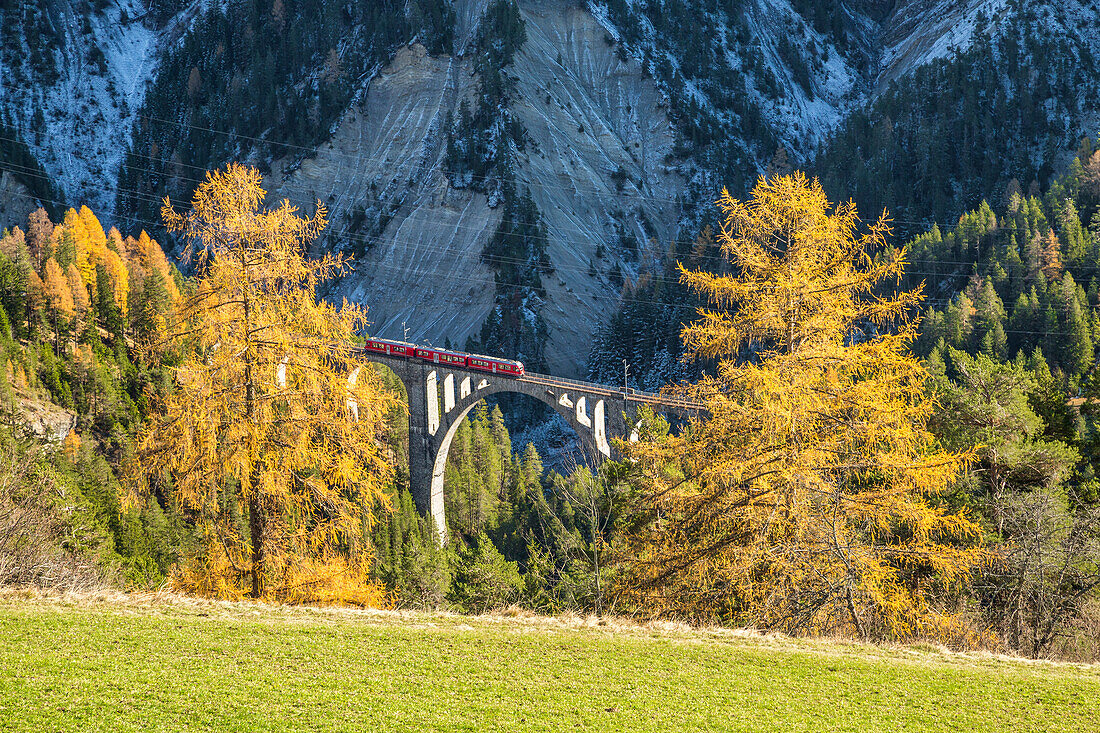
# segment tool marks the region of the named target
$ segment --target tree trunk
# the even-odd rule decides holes
[[[265,557],[265,532],[266,518],[263,513],[264,508],[258,492],[259,477],[257,456],[253,456],[249,490],[250,494],[248,502],[250,535],[252,548],[252,556],[251,571],[252,581],[251,598],[258,599],[263,595],[263,565]],[[250,342],[252,331],[251,313],[250,282],[246,282],[243,295],[244,323],[246,346],[243,354],[245,365],[245,407],[247,419],[254,424],[258,420],[255,405],[256,395],[253,371],[253,356]],[[242,253],[241,258],[242,265],[248,274],[247,262]]]
[[[599,533],[594,537],[594,566],[596,590],[596,609],[598,617],[602,617],[603,608],[602,605],[602,592],[600,568],[600,561],[599,548],[602,537]]]
[[[264,540],[266,517],[264,516],[260,498],[254,494],[249,500],[248,504],[249,512],[249,524],[252,550],[251,573],[252,588],[250,597],[257,599],[261,597],[264,589],[263,576],[263,566],[265,559]]]
[[[847,608],[857,632],[862,640],[866,640],[867,636],[854,604],[854,600],[851,586],[847,586]]]

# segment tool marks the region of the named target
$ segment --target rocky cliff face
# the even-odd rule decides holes
[[[515,60],[514,70],[519,82],[515,111],[537,145],[520,160],[519,179],[528,187],[548,226],[550,261],[555,274],[545,279],[549,304],[545,314],[553,346],[562,356],[548,355],[548,366],[557,373],[577,373],[597,327],[615,301],[620,286],[608,276],[616,268],[629,276],[665,252],[677,232],[679,216],[677,201],[685,183],[668,161],[675,144],[674,132],[657,89],[636,61],[620,59],[591,15],[562,0],[532,2],[525,10],[529,39]]]
[[[961,2],[950,0],[913,0],[897,3],[884,17],[877,35],[877,45],[880,49],[873,81],[874,89],[881,89],[890,82],[898,80],[911,70],[937,59],[946,58],[956,50],[969,48],[976,34],[994,28],[1007,11],[1008,0],[968,0]]]
[[[330,142],[291,171],[286,160],[277,161],[266,183],[273,197],[286,197],[308,209],[319,199],[330,208],[331,225],[320,247],[341,249],[355,256],[354,272],[342,281],[334,295],[367,304],[376,336],[442,342],[446,337],[459,344],[479,327],[493,301],[492,274],[480,261],[480,249],[499,221],[499,214],[488,206],[485,194],[451,189],[440,170],[445,119],[460,98],[470,96],[471,75],[462,60],[448,56],[432,57],[418,44],[400,50],[392,62],[374,78],[364,96],[342,117]]]
[[[1,226],[21,225],[27,220],[27,216],[38,206],[35,197],[25,184],[8,171],[0,171],[0,222],[5,222]]]
[[[40,397],[17,397],[15,408],[27,432],[39,438],[52,443],[61,443],[77,425],[77,416],[71,411],[54,404]]]
[[[520,5],[528,37],[509,71],[518,84],[512,109],[533,142],[515,158],[516,183],[529,189],[548,230],[551,274],[543,278],[546,294],[543,315],[551,333],[546,365],[557,374],[579,374],[598,323],[616,304],[621,283],[609,275],[615,269],[628,276],[647,258],[657,258],[676,234],[677,202],[684,182],[666,162],[676,139],[658,90],[636,61],[620,58],[592,15],[567,0],[535,0]],[[467,56],[430,57],[422,46],[404,47],[372,81],[362,100],[343,116],[330,143],[291,171],[286,160],[277,162],[268,181],[272,192],[308,207],[318,198],[331,208],[332,227],[323,245],[356,253],[356,269],[333,294],[368,304],[377,335],[460,345],[477,332],[493,305],[494,278],[479,254],[499,222],[499,211],[482,192],[452,188],[442,170],[446,118],[457,114],[460,100],[470,100],[477,80]],[[459,19],[476,18],[478,2],[456,4]],[[459,46],[473,30],[460,24]]]
[[[1007,0],[595,0],[516,0],[527,34],[506,72],[516,82],[508,111],[523,127],[527,142],[511,158],[516,184],[529,192],[547,233],[548,271],[542,276],[541,317],[549,330],[548,369],[568,376],[581,372],[598,324],[619,305],[622,281],[651,270],[675,242],[691,238],[714,210],[708,205],[723,184],[740,193],[783,147],[794,164],[810,165],[837,128],[875,105],[895,83],[959,52],[972,52],[1011,31],[1023,39],[1025,51],[1054,42],[1085,76],[1100,47],[1093,0],[1023,4]],[[93,3],[78,0],[46,0],[0,11],[5,43],[0,68],[0,109],[59,190],[59,201],[92,204],[107,222],[121,188],[132,187],[131,199],[154,204],[167,189],[182,197],[212,151],[225,149],[266,169],[270,191],[310,209],[317,198],[330,207],[332,226],[320,246],[355,254],[356,270],[329,293],[369,304],[378,335],[463,345],[494,307],[495,275],[480,254],[501,221],[500,202],[475,187],[454,188],[443,170],[448,120],[478,93],[474,60],[479,28],[491,0],[381,0],[359,15],[335,12],[310,26],[317,52],[290,76],[309,118],[311,95],[338,106],[316,149],[281,143],[278,129],[253,130],[223,144],[238,116],[208,100],[200,115],[157,122],[163,135],[188,135],[188,143],[168,156],[147,145],[130,156],[128,185],[119,184],[119,173],[148,81],[166,77],[157,64],[193,40],[195,19],[210,3],[168,3],[172,11],[154,22],[145,0]],[[1083,132],[1095,133],[1095,117],[1085,102],[1051,107],[1058,138],[1029,141],[1028,151],[1046,151]],[[223,93],[247,99],[247,86],[270,75],[259,58],[240,60]],[[347,75],[347,43],[388,43],[384,63]],[[0,190],[12,220],[15,200],[44,195],[20,186],[34,176],[12,169]],[[936,118],[937,106],[908,108],[881,111],[888,120]],[[373,14],[395,29],[384,38],[356,25]],[[1087,85],[1052,85],[1050,94],[1088,97]],[[275,5],[255,11],[261,23],[278,26]],[[174,92],[200,105],[206,86]],[[156,215],[148,208],[130,224],[151,226]],[[339,77],[340,95],[325,91]],[[217,144],[203,145],[203,127]]]

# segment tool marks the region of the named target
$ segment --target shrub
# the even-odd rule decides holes
[[[462,611],[469,613],[481,613],[510,604],[517,599],[524,585],[515,562],[506,561],[486,534],[482,531],[470,546],[460,549],[448,600]]]

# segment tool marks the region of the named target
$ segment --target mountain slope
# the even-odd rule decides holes
[[[1055,170],[1070,160],[1082,136],[1093,136],[1100,127],[1100,33],[1095,22],[1099,6],[1092,1],[1052,4],[987,4],[976,16],[971,45],[922,65],[898,80],[887,67],[878,79],[879,94],[864,108],[849,116],[824,147],[815,165],[833,196],[853,196],[867,214],[889,208],[908,231],[915,235],[936,221],[951,220],[986,198],[1002,204],[1008,184],[1014,179],[1035,190],[1048,183]]]
[[[1002,196],[1014,177],[1035,189],[1072,155],[1080,136],[1096,134],[1099,74],[1095,62],[1099,49],[1096,2],[1047,3],[938,1],[789,3],[689,0],[689,13],[705,19],[732,8],[751,27],[769,29],[759,42],[756,35],[733,35],[738,58],[770,58],[768,64],[740,66],[747,101],[739,126],[731,119],[723,136],[696,136],[700,118],[721,121],[711,108],[670,92],[672,116],[688,148],[681,169],[690,172],[696,203],[688,233],[716,216],[703,192],[720,180],[739,196],[766,166],[802,165],[819,174],[833,199],[854,197],[867,217],[886,208],[895,214],[901,238],[925,230],[933,221],[953,218],[985,197]],[[594,377],[613,379],[624,359],[631,360],[641,383],[663,383],[672,377],[680,346],[675,325],[657,330],[658,343],[645,331],[599,339],[589,364]],[[648,58],[661,85],[688,89],[697,79],[661,73],[662,68],[686,68],[680,61],[691,48],[730,49],[730,41],[704,22],[638,34],[634,52]],[[654,321],[673,325],[686,314],[667,303],[687,296],[651,286],[624,304],[615,319],[619,328]],[[785,151],[769,161],[764,149],[767,138],[756,134],[755,158],[739,172],[722,168],[726,160],[739,159],[739,140],[751,141],[755,119],[763,119]],[[606,16],[620,28],[642,27],[660,0],[615,0],[621,11]],[[843,96],[819,95],[825,58],[857,76]],[[798,100],[814,95],[834,108],[837,127],[817,127]],[[807,48],[808,54],[781,53],[777,65],[768,46]],[[681,258],[689,256],[689,241],[677,250]]]
[[[531,141],[511,159],[516,187],[528,191],[547,232],[550,273],[543,278],[542,314],[550,333],[546,367],[563,374],[578,374],[597,326],[616,301],[620,282],[610,274],[636,271],[644,259],[656,259],[676,232],[677,198],[684,185],[664,162],[675,144],[671,125],[660,109],[661,97],[636,63],[618,58],[593,17],[564,0],[541,0],[520,5],[528,36],[507,71],[517,84],[511,111]],[[373,80],[361,102],[342,117],[331,142],[295,169],[289,160],[273,164],[272,191],[307,206],[317,197],[332,208],[333,226],[326,245],[347,248],[360,258],[354,275],[345,279],[336,293],[369,305],[378,335],[461,344],[474,337],[494,306],[494,274],[481,258],[481,249],[500,223],[500,203],[476,186],[454,187],[443,169],[448,117],[457,117],[461,101],[474,102],[477,84],[473,55],[431,57],[422,46],[403,49]],[[470,7],[456,2],[458,17],[469,17]]]
[[[0,9],[0,35],[3,39],[0,60],[0,109],[43,169],[57,192],[37,195],[39,199],[57,196],[57,203],[85,203],[109,216],[114,209],[118,171],[149,81],[155,75],[159,50],[182,35],[205,3],[162,3],[150,8],[141,0],[121,0],[111,3],[76,0],[46,0]],[[38,172],[20,171],[31,185]],[[176,15],[174,5],[182,6]]]
[[[516,0],[523,37],[502,56],[501,6],[496,0],[386,0],[343,7],[317,0],[102,2],[43,0],[0,11],[4,32],[0,109],[28,153],[3,163],[6,210],[34,199],[93,204],[109,223],[155,228],[162,196],[185,202],[202,171],[236,158],[264,169],[273,192],[308,207],[318,197],[332,210],[332,227],[320,246],[356,254],[358,269],[331,293],[370,304],[378,333],[507,351],[568,375],[581,372],[600,325],[619,305],[622,284],[675,276],[665,270],[669,256],[685,258],[703,224],[714,222],[713,199],[723,185],[742,195],[761,172],[796,164],[818,171],[834,197],[854,195],[866,213],[888,207],[916,229],[932,218],[955,216],[985,196],[998,196],[1012,179],[1043,182],[1080,135],[1096,133],[1100,43],[1096,1],[928,0]],[[605,353],[598,363],[618,366],[628,354]],[[624,306],[651,296],[632,288]],[[550,345],[534,347],[545,331]]]

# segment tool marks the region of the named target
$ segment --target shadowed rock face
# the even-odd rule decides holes
[[[28,215],[37,208],[37,203],[29,190],[8,171],[0,171],[0,217],[1,227],[19,226],[25,228]]]
[[[446,140],[445,119],[477,90],[469,57],[430,57],[421,46],[403,48],[341,120],[330,143],[294,171],[278,163],[266,183],[273,197],[285,196],[309,210],[317,198],[331,207],[331,234],[320,246],[361,252],[354,274],[344,279],[330,295],[367,304],[375,335],[443,344],[445,339],[460,345],[477,332],[494,304],[494,275],[480,260],[481,249],[499,224],[500,210],[491,208],[484,194],[451,188],[441,169]],[[642,247],[666,249],[675,232],[675,197],[684,189],[681,180],[663,163],[675,140],[655,87],[634,61],[619,61],[594,17],[567,0],[537,0],[520,4],[529,37],[508,71],[518,80],[513,110],[535,142],[517,157],[516,181],[528,188],[547,226],[552,274],[543,278],[547,293],[543,315],[549,327],[548,368],[555,374],[577,375],[581,370],[597,326],[617,302],[618,289],[607,277],[616,262],[629,275],[641,261],[620,247],[614,211]],[[470,24],[479,3],[458,3],[460,49],[475,30]],[[653,242],[640,219],[647,218]],[[356,209],[368,210],[366,223]],[[595,257],[599,245],[606,256]]]
[[[309,209],[317,198],[330,207],[330,233],[318,246],[356,252],[355,272],[341,282],[331,297],[344,297],[368,305],[374,335],[429,341],[440,344],[447,338],[459,344],[478,329],[493,304],[492,272],[480,262],[480,250],[499,222],[499,212],[490,209],[484,194],[451,188],[440,168],[445,145],[444,121],[462,97],[471,95],[473,82],[465,62],[449,57],[430,58],[421,45],[401,49],[393,61],[373,80],[366,95],[345,114],[330,142],[292,173],[277,164],[267,182],[272,196],[285,196]],[[368,221],[357,221],[357,208],[367,212]]]

